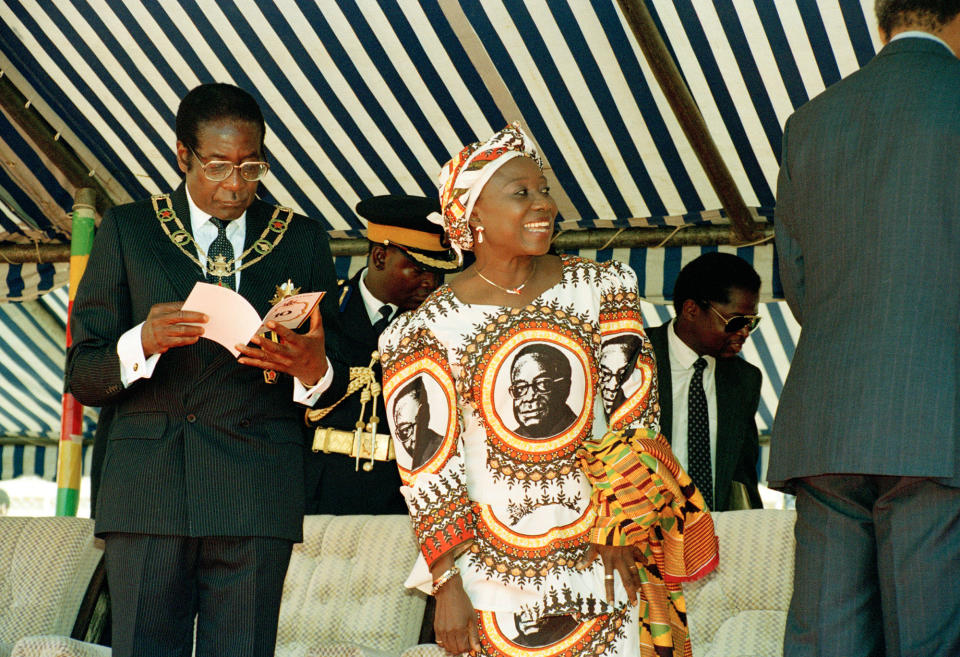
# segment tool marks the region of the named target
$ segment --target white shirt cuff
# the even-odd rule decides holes
[[[160,357],[159,353],[145,359],[141,338],[143,322],[123,333],[117,344],[117,352],[121,367],[121,381],[124,387],[128,387],[134,382],[143,378],[150,378]]]
[[[333,367],[327,357],[327,370],[323,377],[314,385],[308,390],[301,381],[294,376],[294,382],[293,401],[308,406],[312,407],[316,401],[331,385],[333,378]]]

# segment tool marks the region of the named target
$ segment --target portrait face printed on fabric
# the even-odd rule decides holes
[[[599,385],[604,407],[608,417],[615,408],[622,404],[624,398],[621,387],[622,383],[629,374],[628,369],[633,361],[640,347],[641,341],[639,336],[630,334],[613,337],[603,343],[599,365]]]
[[[190,196],[199,209],[219,219],[230,220],[240,217],[253,202],[259,182],[249,182],[241,177],[239,169],[235,169],[224,181],[210,181],[202,170],[201,165],[214,160],[226,161],[238,164],[245,162],[262,161],[260,127],[255,123],[230,119],[200,123],[197,133],[197,146],[193,152],[182,142],[177,141],[177,156],[179,168],[185,175],[185,182]]]
[[[571,427],[579,415],[568,405],[571,387],[571,366],[568,357],[561,349],[546,343],[531,343],[518,350],[509,369],[509,395],[512,401],[513,416],[518,424],[516,434],[531,438],[547,438],[558,434]]]
[[[428,377],[422,375],[414,378],[400,389],[394,400],[391,412],[393,420],[394,431],[409,460],[409,469],[414,470],[419,468],[431,458],[441,446],[443,439],[442,418],[446,416],[445,399],[440,393],[431,396],[428,391],[428,387],[440,386]],[[436,414],[441,420],[438,427],[431,427],[431,399],[444,402],[444,411]],[[398,461],[406,467],[404,455],[398,453]]]
[[[559,642],[578,628],[578,622],[570,615],[544,617],[538,621],[523,613],[500,612],[496,614],[497,623],[503,633],[517,645],[529,648],[541,648]]]

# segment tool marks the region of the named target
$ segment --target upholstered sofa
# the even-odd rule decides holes
[[[84,629],[77,627],[78,615],[102,560],[102,550],[95,545],[92,520],[83,518],[39,517],[0,517],[0,657],[9,657],[17,640],[24,636],[42,634],[83,636]]]
[[[304,523],[305,542],[295,546],[283,592],[276,655],[282,657],[446,657],[445,651],[433,644],[417,645],[425,598],[402,587],[418,551],[406,516],[310,516]],[[782,639],[793,580],[794,511],[768,509],[714,513],[714,519],[720,543],[720,561],[716,571],[700,581],[684,585],[694,657],[775,657],[782,654]],[[29,633],[45,636],[27,636],[16,643],[12,657],[109,657],[111,649],[67,638],[76,606],[73,602],[65,605],[59,625],[23,626],[9,632],[0,612],[0,642]],[[24,562],[19,579],[29,579],[38,562]],[[26,547],[44,539],[35,533],[20,540]],[[0,610],[4,610],[5,593],[0,589]],[[5,573],[9,571],[9,561],[0,561]]]
[[[404,650],[417,644],[425,607],[425,596],[408,591],[402,584],[418,555],[408,516],[308,516],[304,521],[304,542],[295,545],[284,586],[277,637],[276,657],[399,657]],[[15,646],[12,657],[109,657],[111,649],[60,636],[70,632],[41,628],[31,634],[46,636],[25,636]]]

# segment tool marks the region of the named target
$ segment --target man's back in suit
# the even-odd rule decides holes
[[[953,477],[960,483],[960,450],[956,449],[958,382],[957,329],[960,301],[955,285],[960,279],[960,166],[960,62],[942,44],[926,39],[910,38],[889,43],[869,64],[801,108],[786,123],[776,216],[780,269],[786,297],[803,329],[780,400],[774,427],[769,480],[782,482],[791,477],[837,472]]]
[[[960,552],[960,449],[958,431],[958,347],[960,251],[960,60],[960,4],[919,0],[909,5],[882,0],[876,4],[881,35],[888,44],[864,67],[800,108],[785,124],[776,218],[779,261],[785,296],[803,329],[774,422],[768,480],[797,495],[795,587],[787,622],[784,655],[960,655],[960,597],[954,585]]]

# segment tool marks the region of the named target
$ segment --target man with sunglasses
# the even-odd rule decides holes
[[[758,408],[762,376],[760,370],[737,356],[750,333],[760,321],[757,314],[760,278],[748,262],[732,254],[712,252],[700,256],[689,263],[679,272],[673,294],[676,319],[646,331],[655,352],[661,397],[661,431],[670,442],[677,460],[687,471],[703,494],[711,511],[722,511],[738,508],[761,508],[757,470],[759,449],[755,415]]]
[[[176,117],[176,161],[185,179],[175,191],[111,209],[103,217],[72,311],[73,345],[68,354],[66,373],[69,388],[82,404],[111,408],[96,511],[96,533],[103,538],[112,605],[113,655],[120,657],[190,654],[196,632],[196,656],[273,656],[282,587],[293,543],[301,539],[303,514],[303,409],[329,384],[322,320],[316,308],[300,334],[275,325],[276,342],[259,335],[248,345],[238,345],[239,359],[212,340],[201,340],[207,314],[182,310],[183,301],[199,281],[234,288],[263,316],[283,291],[326,291],[331,303],[336,282],[327,237],[320,223],[256,199],[257,186],[269,167],[264,156],[264,118],[253,96],[230,84],[203,84],[184,96]]]

